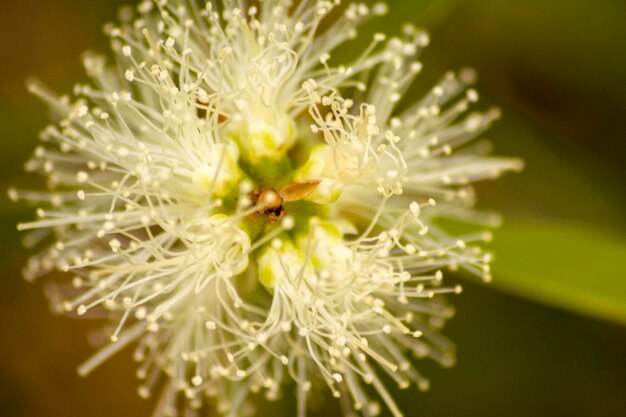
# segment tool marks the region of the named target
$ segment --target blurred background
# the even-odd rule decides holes
[[[491,245],[498,255],[493,267],[494,282],[487,286],[458,276],[466,291],[452,300],[458,313],[444,331],[458,344],[458,365],[447,371],[427,362],[417,364],[432,381],[430,393],[417,395],[413,390],[397,394],[407,416],[436,417],[557,416],[580,417],[612,417],[626,415],[626,199],[626,27],[626,4],[621,0],[390,0],[391,13],[365,30],[396,33],[400,22],[409,21],[430,31],[432,42],[422,57],[426,67],[414,91],[425,91],[447,70],[469,65],[480,72],[479,89],[483,109],[496,103],[503,109],[504,118],[486,134],[500,154],[521,156],[527,162],[525,173],[480,186],[480,205],[501,211],[507,219]],[[78,377],[74,369],[93,352],[86,335],[97,323],[51,316],[44,294],[45,283],[27,284],[19,275],[28,253],[21,247],[15,224],[33,217],[32,208],[10,203],[3,192],[0,198],[0,330],[0,415],[9,417],[150,416],[153,404],[137,398],[134,368],[128,353],[122,353],[85,380]],[[3,0],[0,5],[0,189],[34,183],[21,169],[37,142],[38,131],[47,124],[47,111],[24,87],[25,78],[36,76],[57,92],[68,93],[76,81],[85,80],[79,58],[84,49],[105,51],[108,44],[100,29],[104,22],[115,19],[120,0]],[[338,409],[329,403],[318,415],[339,416]],[[290,416],[285,410],[273,409],[274,416]]]

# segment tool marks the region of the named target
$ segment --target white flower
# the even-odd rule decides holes
[[[10,191],[10,197],[45,203],[36,221],[19,225],[22,230],[34,229],[26,243],[46,246],[29,260],[24,275],[30,280],[56,269],[73,273],[73,291],[60,291],[54,298],[57,308],[85,316],[95,309],[108,310],[116,326],[109,334],[111,342],[78,369],[83,376],[120,349],[135,343],[141,396],[149,397],[161,377],[166,383],[155,416],[175,415],[183,397],[183,409],[197,409],[212,397],[220,413],[230,416],[251,414],[250,394],[262,391],[268,399],[277,399],[290,380],[298,387],[298,416],[305,416],[309,392],[326,387],[365,415],[377,415],[381,400],[394,416],[403,415],[380,378],[386,374],[403,389],[413,384],[425,390],[429,382],[415,370],[411,357],[428,357],[449,366],[454,359],[450,343],[435,331],[453,311],[436,295],[460,291],[460,286],[442,287],[442,270],[462,268],[489,279],[488,256],[475,244],[489,238],[488,234],[451,235],[435,219],[446,218],[479,223],[490,219],[470,209],[475,199],[470,183],[522,168],[518,160],[484,156],[484,146],[466,146],[498,117],[497,110],[463,116],[478,94],[466,89],[474,77],[470,70],[447,74],[421,101],[397,107],[421,67],[417,58],[429,37],[407,25],[402,39],[376,35],[364,52],[351,62],[331,55],[337,47],[357,34],[356,27],[372,16],[385,13],[385,6],[307,0],[294,4],[285,0],[264,0],[257,6],[226,0],[201,7],[195,1],[159,0],[138,5],[138,18],[125,8],[121,25],[108,27],[116,62],[89,54],[84,62],[92,84],[75,86],[76,101],[54,95],[35,83],[30,89],[49,103],[60,120],[41,134],[44,142],[26,168],[47,176],[50,192]]]

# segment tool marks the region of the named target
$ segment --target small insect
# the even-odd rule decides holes
[[[270,222],[277,222],[285,216],[286,211],[283,205],[285,203],[302,200],[314,192],[320,184],[321,180],[307,180],[309,181],[292,182],[286,185],[277,192],[273,187],[267,186],[259,190],[255,190],[251,194],[252,201],[254,206],[264,207],[262,213],[268,216]]]

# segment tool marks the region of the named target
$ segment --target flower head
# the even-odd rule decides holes
[[[460,292],[460,286],[442,286],[442,270],[463,268],[489,279],[488,256],[476,244],[490,237],[484,233],[454,236],[440,226],[439,217],[481,222],[485,218],[471,209],[474,199],[471,183],[522,167],[518,160],[484,156],[484,146],[465,147],[499,116],[496,110],[465,115],[478,93],[466,89],[475,76],[470,70],[447,74],[424,98],[410,105],[397,106],[421,68],[417,55],[428,42],[427,35],[408,25],[397,39],[377,34],[362,54],[348,62],[332,55],[338,46],[356,36],[359,24],[386,11],[386,6],[307,0],[294,3],[284,0],[208,2],[204,7],[194,1],[158,0],[124,10],[120,26],[107,26],[116,61],[109,63],[100,56],[86,55],[85,66],[92,83],[75,86],[75,100],[55,96],[36,83],[30,89],[49,103],[60,120],[42,132],[43,142],[26,168],[47,176],[50,192],[11,191],[11,197],[43,202],[48,206],[38,210],[39,220],[18,226],[31,232],[30,243],[44,242],[44,249],[30,259],[24,273],[30,280],[56,269],[72,273],[73,290],[59,292],[52,298],[59,310],[87,315],[96,310],[108,311],[115,326],[109,334],[111,342],[78,369],[83,376],[120,349],[135,343],[135,359],[139,361],[140,395],[149,397],[161,377],[166,381],[156,416],[175,415],[182,398],[183,408],[198,409],[209,398],[225,416],[249,415],[251,394],[262,391],[268,399],[277,399],[290,382],[297,384],[299,417],[305,414],[310,391],[325,387],[366,415],[377,415],[380,400],[396,417],[402,414],[380,378],[385,374],[403,388],[415,385],[425,390],[429,382],[415,369],[411,358],[429,357],[447,366],[454,360],[451,344],[435,331],[453,311],[438,294]]]

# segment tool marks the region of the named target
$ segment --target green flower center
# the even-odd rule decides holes
[[[222,200],[222,214],[228,216],[240,215],[239,227],[250,237],[251,244],[257,247],[252,256],[257,268],[258,279],[270,292],[284,277],[301,273],[307,269],[324,268],[321,252],[310,253],[311,239],[314,233],[316,242],[324,240],[326,244],[332,243],[341,244],[343,237],[342,228],[333,224],[330,205],[340,196],[341,188],[328,170],[330,152],[327,145],[322,145],[311,135],[298,134],[291,120],[280,118],[280,124],[275,127],[260,126],[241,126],[227,128],[227,136],[230,141],[217,168],[199,174],[197,182],[213,188],[213,194]]]

